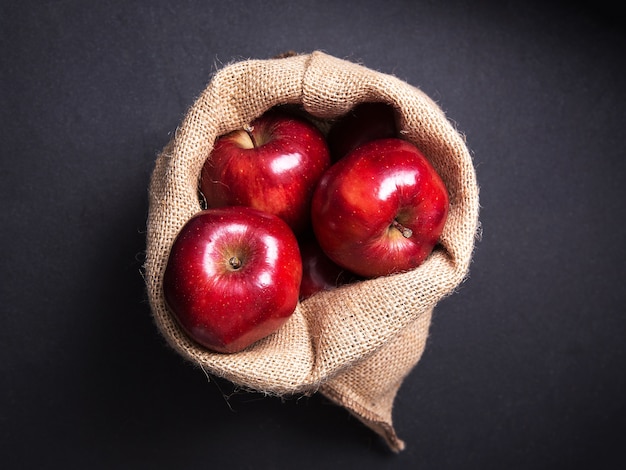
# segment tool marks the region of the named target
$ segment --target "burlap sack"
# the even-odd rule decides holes
[[[400,385],[419,359],[425,347],[433,307],[464,280],[470,264],[478,221],[478,190],[472,161],[462,136],[457,133],[438,106],[421,91],[396,78],[320,52],[268,60],[248,60],[226,66],[217,72],[189,111],[172,140],[158,157],[150,184],[145,275],[150,303],[156,325],[171,346],[183,356],[212,374],[226,378],[244,388],[282,396],[320,392],[352,413],[384,438],[392,450],[398,451],[405,445],[396,435],[392,422],[392,406]],[[324,123],[345,113],[359,102],[384,101],[394,105],[402,136],[415,144],[426,154],[445,182],[450,194],[450,213],[439,246],[423,265],[410,272],[374,279],[315,295],[300,303],[292,317],[279,331],[242,352],[230,355],[211,353],[191,341],[179,327],[163,303],[162,280],[171,244],[183,224],[201,208],[197,194],[200,171],[217,137],[242,126],[275,105],[294,104]]]

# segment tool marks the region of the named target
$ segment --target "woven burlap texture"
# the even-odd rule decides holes
[[[247,60],[227,65],[215,73],[208,85],[189,110],[170,142],[158,157],[150,182],[147,230],[147,253],[144,271],[150,305],[156,325],[168,342],[178,353],[210,373],[227,379],[244,388],[280,396],[320,392],[352,413],[384,438],[391,449],[398,451],[404,447],[392,425],[392,406],[400,385],[419,359],[424,349],[434,306],[465,279],[470,265],[478,223],[478,189],[473,165],[463,137],[455,130],[438,106],[420,90],[395,77],[318,51],[279,59]],[[410,272],[369,280],[318,294],[298,304],[293,316],[280,330],[239,353],[227,355],[209,352],[190,340],[179,327],[163,302],[162,279],[172,242],[185,222],[202,208],[198,200],[199,175],[217,137],[245,125],[276,105],[296,105],[321,122],[330,122],[359,103],[368,101],[383,101],[395,106],[401,136],[418,146],[430,160],[446,184],[450,195],[450,212],[439,246],[421,266]]]

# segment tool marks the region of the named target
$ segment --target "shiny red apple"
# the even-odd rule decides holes
[[[420,265],[432,251],[442,232],[448,213],[449,200],[446,187],[434,168],[416,146],[404,140],[393,138],[376,140],[360,146],[329,168],[317,185],[312,204],[312,224],[317,239],[324,252],[337,264],[357,274],[367,277],[373,277],[410,270]]]
[[[191,338],[207,348],[217,352],[232,353],[243,349],[280,328],[293,313],[297,304],[302,273],[302,265],[297,240],[285,222],[276,216],[248,207],[231,207],[205,210],[192,217],[183,227],[173,243],[164,275],[163,284],[165,301],[175,318]]]
[[[335,122],[331,127],[328,133],[327,140],[332,160],[335,161],[343,157],[362,144],[378,139],[398,137],[394,108],[390,104],[383,102],[365,102],[357,105]]]
[[[300,241],[300,250],[302,259],[303,273],[300,289],[300,300],[304,300],[317,292],[334,289],[340,286],[360,280],[357,276],[334,263],[324,252],[319,245],[315,237],[311,236]]]
[[[202,170],[200,189],[206,200],[209,208],[237,205],[249,206],[279,216],[298,234],[310,225],[310,205],[313,192],[318,180],[330,164],[330,156],[324,136],[314,125],[303,118],[284,112],[272,110],[253,121],[249,126],[232,132],[219,138]]]

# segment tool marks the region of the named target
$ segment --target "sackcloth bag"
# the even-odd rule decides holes
[[[210,374],[224,378],[245,389],[283,397],[319,393],[346,409],[382,437],[393,451],[400,451],[406,445],[397,435],[392,422],[393,402],[402,383],[424,352],[434,306],[444,297],[454,292],[467,276],[478,228],[479,202],[475,170],[463,136],[455,129],[438,106],[420,90],[391,75],[369,69],[362,65],[316,51],[309,54],[299,54],[263,60],[246,60],[225,65],[214,73],[208,85],[190,108],[171,140],[158,156],[149,185],[149,205],[144,273],[149,301],[155,324],[169,345],[181,355]],[[232,354],[213,353],[201,347],[187,337],[165,306],[162,288],[163,274],[173,240],[185,222],[202,208],[198,196],[198,186],[201,169],[217,137],[243,126],[273,107],[280,105],[296,106],[322,125],[330,123],[360,102],[384,101],[393,106],[401,136],[421,149],[446,183],[450,197],[450,211],[439,245],[422,265],[411,271],[351,284],[334,290],[321,292],[299,303],[292,317],[280,330],[243,351]]]

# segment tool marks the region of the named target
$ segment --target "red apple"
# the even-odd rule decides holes
[[[427,159],[413,144],[399,138],[377,140],[360,146],[332,166],[324,175],[317,186],[312,203],[312,224],[317,239],[325,253],[337,264],[357,274],[367,277],[374,277],[409,270],[420,265],[431,252],[438,241],[447,217],[449,202],[447,190],[441,179]]]
[[[326,290],[331,290],[343,285],[357,281],[358,277],[333,262],[323,251],[314,237],[311,236],[300,241],[300,250],[302,259],[303,273],[300,289],[300,300],[304,300],[309,297],[318,292]]]
[[[219,138],[203,168],[200,188],[210,208],[238,205],[249,206],[279,216],[298,234],[309,226],[311,198],[317,182],[330,163],[329,151],[323,135],[314,125],[304,119],[287,113],[273,110],[252,121],[250,126],[237,130]]]
[[[384,102],[365,102],[359,104],[333,124],[328,133],[327,139],[331,155],[333,161],[340,159],[362,144],[378,139],[398,137],[393,106]]]
[[[184,225],[173,244],[164,274],[163,285],[165,301],[175,318],[190,337],[205,347],[217,352],[231,353],[239,351],[280,328],[292,314],[297,304],[302,273],[301,259],[296,238],[285,222],[276,216],[248,207],[230,207],[204,210],[193,217]]]

